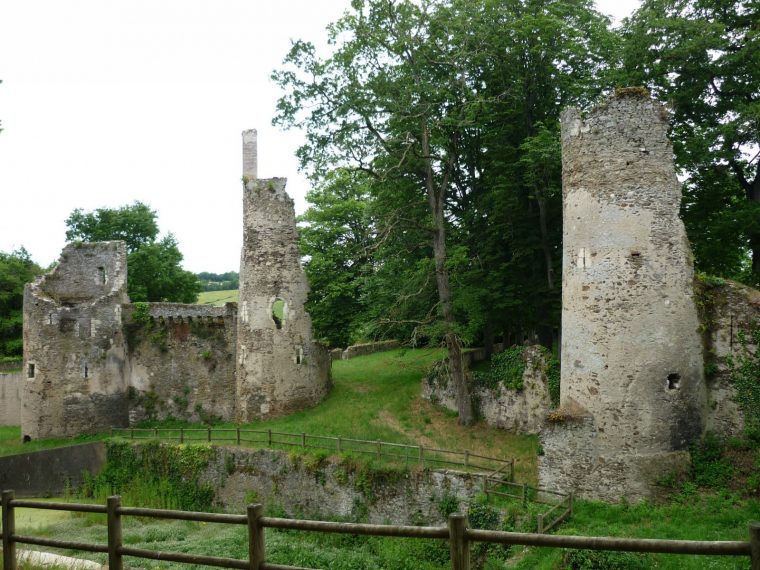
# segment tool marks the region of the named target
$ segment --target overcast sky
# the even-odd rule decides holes
[[[279,131],[270,125],[280,91],[269,79],[271,71],[280,65],[292,39],[306,39],[324,47],[325,26],[339,17],[350,1],[341,0],[0,0],[0,119],[4,129],[0,139],[0,251],[8,252],[24,245],[38,264],[47,265],[56,260],[65,242],[65,218],[76,208],[116,207],[140,200],[157,210],[161,231],[174,233],[185,256],[184,267],[194,272],[238,270],[242,239],[241,130],[257,128],[259,144],[259,178],[285,176],[298,213],[305,209],[306,180],[298,173],[294,153],[301,140],[300,133]],[[636,0],[597,2],[598,10],[621,19],[640,3]]]

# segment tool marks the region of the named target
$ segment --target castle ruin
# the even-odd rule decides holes
[[[67,244],[55,269],[26,287],[24,301],[24,384],[21,401],[22,434],[27,438],[76,435],[125,426],[145,418],[216,419],[241,422],[292,412],[318,403],[330,388],[329,357],[325,348],[312,339],[310,319],[304,308],[309,285],[300,266],[294,206],[285,189],[286,179],[257,180],[256,130],[243,132],[244,177],[244,236],[240,272],[240,312],[234,302],[222,307],[166,303],[130,303],[127,294],[127,255],[124,241]]]

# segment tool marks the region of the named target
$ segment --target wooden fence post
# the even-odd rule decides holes
[[[570,492],[569,497],[569,516],[571,517],[573,516],[574,502],[574,492]]]
[[[15,518],[14,507],[10,504],[14,497],[14,493],[12,490],[2,491],[2,526],[3,534],[2,538],[3,558],[3,570],[16,570],[16,546],[12,536],[15,532]]]
[[[467,516],[457,513],[451,513],[448,521],[449,531],[450,549],[452,568],[454,570],[470,570],[470,553],[469,542],[466,537]]]
[[[537,530],[538,534],[543,534],[544,530],[544,525],[543,514],[538,514],[537,517],[537,524],[538,528]]]
[[[751,570],[760,570],[760,522],[755,521],[749,523],[750,550],[751,552]]]
[[[157,439],[158,439],[158,428],[154,428],[154,438]]]
[[[465,467],[469,467],[469,450],[465,450],[464,453],[464,465]]]
[[[378,441],[377,444],[377,458],[380,459],[381,457],[381,450],[382,442]]]
[[[483,487],[484,493],[487,497],[489,492],[488,485],[488,480],[489,482],[488,476],[485,476],[484,474],[483,481]]]
[[[423,466],[424,464],[423,451],[424,449],[422,445],[420,445],[419,448],[419,462],[420,466]]]
[[[337,451],[338,453],[342,453],[342,439],[339,435],[339,437],[337,437]]]
[[[121,506],[121,500],[120,496],[111,496],[107,498],[107,523],[108,545],[108,564],[109,570],[123,570],[123,564],[122,557],[119,551],[122,545],[122,536],[121,517],[118,510]]]
[[[240,445],[241,441],[240,433],[240,429],[238,426],[236,429],[236,444],[239,445]]]
[[[263,508],[261,504],[247,506],[248,529],[250,570],[260,570],[265,561],[265,548],[264,527],[260,524],[260,520],[263,515]]]
[[[513,457],[510,462],[510,482],[514,482],[515,478],[515,461]]]
[[[268,447],[271,448],[272,446],[272,430],[270,429],[268,429]]]
[[[130,431],[130,439],[134,439],[134,428],[131,428]]]
[[[528,492],[527,491],[527,484],[523,482],[522,489],[522,503],[523,507],[526,507],[527,505]]]
[[[208,427],[207,430],[207,441],[210,442],[211,442],[212,438],[211,427]]]
[[[184,429],[182,428],[180,428],[180,443],[184,443]]]
[[[302,448],[306,449],[306,434],[302,432],[301,436],[302,444]]]

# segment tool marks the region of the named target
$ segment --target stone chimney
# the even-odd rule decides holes
[[[243,148],[243,177],[247,178],[251,180],[257,179],[257,131],[254,129],[250,129],[242,132]]]

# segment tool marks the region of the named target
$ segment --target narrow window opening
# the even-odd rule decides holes
[[[101,266],[102,267],[98,267],[99,279],[100,284],[106,284],[106,275],[105,268]]]
[[[671,390],[678,389],[680,386],[680,380],[681,378],[679,374],[675,373],[672,373],[667,376],[668,385],[668,389]]]
[[[296,351],[296,364],[300,365],[303,361],[303,349],[302,347],[298,347]]]
[[[35,376],[35,364],[31,363],[28,364],[27,373],[27,377],[30,378],[34,378]]]
[[[640,258],[641,256],[641,252],[637,251],[632,251],[630,255],[631,255],[632,258]]]
[[[272,318],[274,322],[277,329],[281,329],[284,321],[285,303],[282,299],[276,298],[272,305]]]
[[[86,363],[84,366],[83,374],[84,372],[84,377],[85,379],[88,378],[88,366]]]

